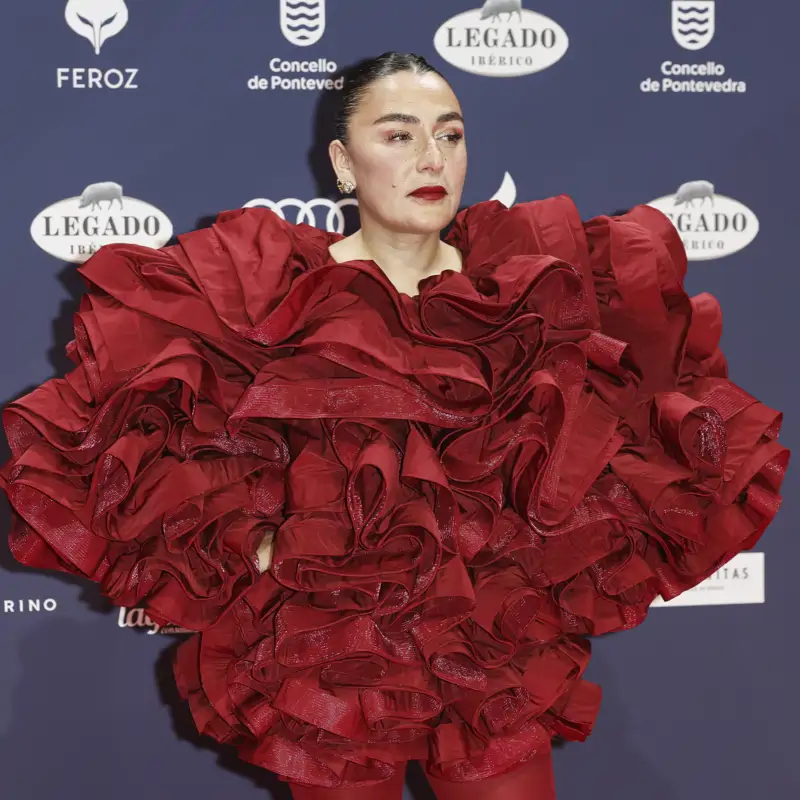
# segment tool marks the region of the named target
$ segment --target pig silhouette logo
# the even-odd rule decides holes
[[[280,0],[280,18],[281,30],[285,38],[292,44],[298,46],[311,46],[320,40],[324,34],[326,22],[326,5],[325,0]]]
[[[82,263],[107,244],[124,243],[156,248],[164,246],[173,235],[173,226],[168,216],[152,204],[124,194],[122,185],[112,180],[87,184],[80,195],[69,197],[51,204],[41,211],[32,221],[30,232],[35,243],[48,254],[63,261]]]
[[[694,207],[694,200],[700,200],[700,206],[704,205],[706,200],[710,200],[711,205],[714,206],[714,186],[711,182],[704,180],[697,180],[683,183],[678,189],[674,198],[674,205],[677,206],[681,205]]]
[[[511,20],[513,14],[517,13],[520,23],[522,20],[522,4],[521,0],[485,0],[484,4],[481,10],[481,20],[488,19],[493,22],[500,21],[500,15],[504,13],[508,13],[507,21]]]
[[[79,199],[78,208],[83,209],[88,207],[90,212],[101,208],[101,202],[108,201],[108,205],[106,210],[110,210],[116,200],[121,210],[123,207],[122,185],[114,182],[100,182],[88,185],[84,190]]]
[[[65,19],[70,28],[79,35],[88,39],[92,44],[96,55],[99,55],[102,46],[106,40],[120,32],[126,25],[129,17],[128,10],[124,0],[68,0],[65,10]]]
[[[442,23],[434,34],[434,47],[440,56],[455,67],[473,74],[504,78],[518,77],[535,73],[551,67],[563,57],[570,45],[566,31],[553,19],[523,7],[523,0],[483,0],[479,7],[459,13]]]
[[[723,258],[743,250],[757,237],[760,225],[757,215],[743,203],[734,198],[718,193],[714,184],[707,180],[693,180],[682,183],[674,193],[659,197],[646,204],[661,212],[669,219],[679,234],[689,261],[704,261]]]
[[[699,50],[707,46],[712,40],[715,30],[715,0],[672,0],[672,33],[675,40],[682,48],[689,50]]]

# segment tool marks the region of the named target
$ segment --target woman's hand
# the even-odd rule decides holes
[[[274,532],[269,532],[264,537],[261,543],[257,549],[258,563],[259,571],[263,573],[268,570],[271,563],[273,547]]]

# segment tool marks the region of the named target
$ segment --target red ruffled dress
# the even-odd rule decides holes
[[[463,270],[425,278],[416,297],[398,293],[374,262],[333,263],[327,248],[341,236],[284,221],[265,208],[224,212],[212,227],[181,236],[177,245],[157,250],[129,245],[107,245],[79,269],[88,282],[68,351],[77,367],[7,406],[3,418],[13,456],[1,475],[13,508],[12,552],[24,564],[86,576],[119,606],[145,605],[152,618],[198,631],[179,646],[174,673],[201,732],[236,747],[242,758],[297,783],[339,788],[387,780],[399,762],[421,758],[434,776],[463,782],[498,775],[549,748],[553,737],[582,741],[590,732],[600,703],[600,688],[581,679],[591,651],[588,636],[637,626],[658,594],[668,599],[701,582],[735,554],[754,545],[777,512],[789,452],[776,440],[782,416],[727,380],[717,303],[707,293],[690,299],[681,285],[688,264],[679,236],[667,218],[649,206],[583,223],[568,197],[505,207],[491,200],[461,212],[447,240],[463,253]],[[255,550],[266,532],[276,532],[272,566],[261,575]]]

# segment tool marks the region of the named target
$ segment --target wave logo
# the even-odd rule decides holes
[[[737,200],[716,193],[714,184],[704,179],[683,183],[674,194],[658,198],[647,204],[665,214],[678,230],[690,261],[700,261],[716,259],[733,254],[747,247],[757,236],[759,229],[759,221],[754,212]]]
[[[325,0],[280,0],[280,18],[281,30],[285,38],[292,44],[298,46],[309,46],[318,42],[324,34],[326,23],[326,7]]]
[[[157,208],[143,201],[123,195],[122,186],[115,182],[100,182],[87,185],[80,196],[71,197],[51,205],[38,214],[32,222],[30,232],[35,243],[49,254],[63,261],[83,263],[103,245],[113,243],[127,243],[160,248],[172,237],[173,229],[170,219]]]
[[[522,8],[522,0],[486,0],[481,8],[467,11],[453,17],[439,27],[434,36],[434,46],[440,56],[454,66],[469,73],[495,77],[517,77],[541,71],[551,66],[563,57],[569,46],[567,34],[560,25],[544,15]]]
[[[321,222],[329,232],[344,234],[347,222],[343,209],[347,207],[358,208],[358,201],[354,198],[344,198],[334,201],[324,198],[317,198],[307,202],[294,198],[286,198],[277,202],[266,198],[256,198],[244,204],[243,208],[256,207],[265,207],[270,209],[283,219],[296,224],[305,223],[319,228]],[[499,201],[510,208],[516,200],[517,188],[512,176],[506,172],[499,188],[491,199]],[[295,209],[294,219],[287,219],[286,209]],[[317,208],[323,211],[318,221],[316,212]]]
[[[699,50],[707,46],[713,38],[715,31],[715,4],[713,0],[672,0],[672,33],[675,40],[682,48],[689,50]]]
[[[108,39],[117,34],[124,28],[128,21],[129,16],[128,9],[124,0],[68,0],[65,10],[65,19],[70,28],[79,35],[87,39],[92,43],[95,54],[99,55],[102,46]]]

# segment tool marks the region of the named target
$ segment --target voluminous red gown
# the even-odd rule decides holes
[[[425,759],[432,774],[459,782],[497,775],[548,749],[554,736],[581,741],[591,732],[601,689],[581,679],[591,651],[588,636],[637,626],[658,594],[669,599],[704,580],[735,554],[754,545],[778,509],[788,452],[777,440],[781,416],[727,379],[717,302],[707,293],[690,299],[683,289],[686,255],[672,223],[649,206],[583,223],[568,197],[505,207],[493,201],[462,211],[447,239],[463,253],[463,270],[426,278],[415,297],[398,293],[374,262],[333,263],[327,247],[341,237],[255,209],[224,212],[214,226],[179,237],[179,244],[158,250],[129,245],[107,245],[79,269],[88,283],[68,350],[77,367],[7,406],[3,419],[13,454],[1,477],[15,513],[10,546],[20,563],[87,576],[118,605],[144,605],[154,619],[199,631],[180,645],[174,671],[200,731],[236,747],[242,758],[298,783],[338,788],[386,780],[405,759]],[[255,551],[266,532],[276,532],[272,567],[260,575]]]

